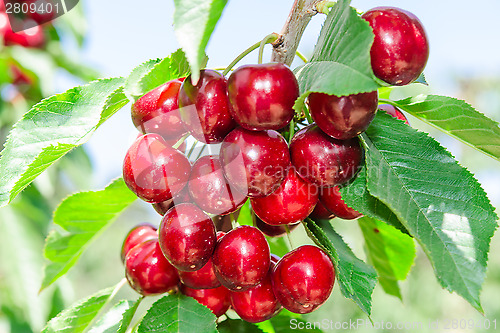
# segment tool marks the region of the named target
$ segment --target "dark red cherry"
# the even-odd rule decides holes
[[[290,150],[292,162],[300,176],[307,181],[315,184],[321,187],[327,187],[342,184],[348,181],[356,175],[363,159],[363,152],[358,137],[347,140],[338,140],[330,137],[313,124],[304,128],[295,134],[290,145]]]
[[[216,243],[216,232],[214,224],[210,217],[195,205],[189,203],[185,203],[174,206],[164,216],[161,222],[159,230],[159,241],[163,253],[173,266],[182,271],[195,271],[203,267],[209,260],[213,254]]]
[[[177,270],[166,260],[161,251],[158,240],[149,240],[133,247],[127,254],[125,260],[125,265],[126,277],[131,287],[139,293],[145,296],[165,293],[176,288],[179,281]]]
[[[304,245],[288,253],[277,263],[272,273],[272,282],[275,295],[283,307],[294,313],[309,313],[313,311],[325,302],[328,298],[332,291],[335,279],[335,271],[332,262],[328,256],[324,251],[317,247],[309,245]]]
[[[264,278],[269,270],[270,260],[270,253],[269,246],[265,237],[257,228],[246,226],[242,226],[228,232],[224,237],[219,240],[212,258],[215,272],[217,277],[222,285],[233,291],[244,291],[259,284]]]
[[[366,130],[374,118],[377,110],[378,100],[378,95],[377,91],[371,92],[339,97],[320,93],[311,93],[308,98],[309,110],[312,117],[320,129],[331,137],[342,140],[353,138]]]
[[[123,263],[127,254],[133,247],[148,240],[154,239],[158,239],[158,235],[157,228],[152,225],[148,223],[144,223],[136,226],[130,230],[125,239],[122,245],[121,258]]]
[[[299,224],[299,223],[290,224],[286,225],[271,225],[266,223],[256,216],[255,222],[255,226],[266,235],[270,237],[278,237],[283,236],[287,233],[286,226],[288,227],[289,231],[291,231],[296,228]]]
[[[227,215],[237,210],[244,204],[247,199],[245,195],[237,190],[228,183],[225,177],[219,160],[219,156],[215,155],[210,155],[202,157],[196,161],[192,168],[188,184],[189,193],[192,199],[200,208],[209,213],[219,215]]]
[[[193,86],[190,76],[184,81],[179,92],[179,105],[181,108],[181,116],[186,128],[190,131],[192,136],[198,140],[205,143],[220,143],[224,138],[236,125],[230,114],[230,108],[227,95],[227,81],[223,75],[213,70],[202,70],[200,73],[200,78],[196,86]]]
[[[402,111],[401,111],[397,108],[389,104],[382,104],[378,106],[378,109],[385,111],[390,115],[398,119],[404,121],[408,126],[409,124],[409,122],[405,115],[404,115]]]
[[[195,289],[207,289],[216,288],[221,285],[215,274],[211,258],[202,268],[196,271],[189,272],[183,271],[179,271],[179,277],[182,283],[188,287]],[[226,233],[219,231],[217,233],[217,240],[223,237]]]
[[[286,176],[288,168],[290,164],[290,156],[287,143],[283,137],[277,132],[273,130],[259,131],[251,131],[239,127],[232,131],[223,141],[220,152],[220,160],[227,180],[239,191],[246,194],[250,197],[255,197],[266,196],[272,193],[279,187]]]
[[[318,202],[313,211],[310,215],[311,218],[316,219],[331,219],[335,218],[335,215],[328,210],[321,201],[318,201]]]
[[[297,223],[305,219],[313,210],[318,200],[318,188],[314,185],[303,180],[296,172],[294,167],[290,167],[287,176],[278,189],[266,197],[252,198],[251,203],[253,209],[256,215],[266,223],[272,225],[280,225]]]
[[[363,215],[355,210],[347,206],[343,200],[342,200],[338,185],[334,187],[326,188],[322,188],[322,192],[320,195],[320,200],[323,204],[330,212],[339,217],[343,219],[355,219]]]
[[[131,110],[132,120],[137,129],[143,133],[155,133],[159,134],[167,141],[172,140],[174,144],[178,140],[187,132],[181,120],[178,103],[179,90],[182,83],[180,80],[176,79],[163,84],[147,93],[136,101],[132,106]]]
[[[256,323],[267,320],[275,316],[281,309],[281,305],[274,294],[271,279],[270,271],[260,284],[245,291],[230,291],[231,302],[231,306],[240,317],[247,322]]]
[[[180,290],[185,295],[193,298],[208,308],[218,317],[224,314],[229,309],[230,305],[230,299],[229,290],[222,286],[217,288],[207,289],[193,289],[188,287],[184,285],[181,285]]]
[[[24,2],[29,5],[29,9],[26,13],[28,17],[29,17],[35,21],[39,24],[42,24],[50,21],[54,19],[57,13],[58,13],[56,7],[59,4],[54,4],[54,2],[49,0],[25,0]],[[36,10],[32,10],[33,7]]]
[[[128,187],[140,198],[151,203],[158,202],[162,202],[170,199],[182,190],[187,183],[191,167],[190,163],[186,157],[179,151],[167,145],[163,138],[157,134],[147,134],[137,139],[128,150],[124,160],[123,169],[123,178]]]
[[[429,55],[429,43],[424,28],[418,18],[413,14],[407,11],[393,7],[376,7],[364,13],[362,16],[372,27],[375,38],[371,48],[371,64],[375,75],[382,80],[393,85],[405,85],[417,79],[424,69]]]
[[[238,124],[244,128],[251,130],[281,129],[290,123],[295,113],[293,109],[294,102],[299,96],[299,87],[295,76],[288,66],[280,63],[268,63],[264,64],[245,65],[238,68],[231,74],[228,80],[228,94],[231,105],[231,114]]]
[[[192,200],[190,196],[186,185],[178,194],[177,194],[172,198],[168,200],[162,202],[156,203],[151,204],[156,211],[156,212],[162,216],[164,216],[166,212],[170,209],[175,205],[178,205],[182,203],[192,203]]]

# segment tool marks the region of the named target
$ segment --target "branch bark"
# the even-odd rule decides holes
[[[323,0],[295,0],[291,11],[280,34],[281,34],[280,38],[275,42],[273,44],[273,49],[271,61],[284,63],[290,65],[294,58],[300,40],[307,26],[311,19],[317,12],[316,5]]]

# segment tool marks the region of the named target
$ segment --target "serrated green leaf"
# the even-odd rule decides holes
[[[328,15],[321,32],[310,62],[300,68],[295,70],[299,84],[301,95],[295,104],[294,109],[298,111],[302,109],[306,97],[312,92],[319,92],[333,95],[342,96],[377,90],[380,86],[375,79],[371,66],[370,49],[374,39],[373,33],[368,23],[359,16],[355,10],[349,6],[350,0],[340,0],[334,6]]]
[[[192,74],[192,78],[195,83],[199,80],[199,72],[205,60],[205,49],[212,33],[225,7],[227,0],[174,0],[175,5],[174,20],[174,29],[178,41],[184,51],[189,62]]]
[[[123,316],[119,327],[116,333],[126,333],[128,328],[130,325],[136,313],[139,306],[144,298],[145,297],[141,297],[128,309],[123,313]]]
[[[325,220],[312,221],[309,217],[304,223],[307,232],[314,242],[326,250],[332,259],[335,267],[336,278],[340,286],[342,294],[347,298],[352,299],[360,308],[364,312],[370,317],[371,312],[371,296],[377,281],[377,276],[374,269],[355,256],[355,255],[349,247],[343,240],[341,236],[337,234],[329,222]]]
[[[97,322],[88,332],[91,333],[116,333],[125,332],[129,325],[132,318],[132,316],[126,316],[132,309],[134,314],[139,302],[137,301],[122,300],[116,304],[103,315]],[[123,326],[125,326],[124,329],[119,329]]]
[[[110,184],[106,189],[94,192],[83,192],[72,195],[63,201],[56,210],[54,214],[54,223],[65,229],[64,233],[55,230],[50,233],[45,243],[44,254],[47,259],[52,261],[44,267],[44,276],[41,289],[45,288],[54,282],[68,271],[77,261],[83,252],[118,216],[127,207],[138,198],[127,188],[122,178]]]
[[[417,131],[385,113],[380,112],[362,137],[366,150],[367,182],[370,193],[386,204],[396,215],[413,237],[417,239],[433,265],[437,279],[443,287],[450,291],[455,291],[479,311],[482,311],[479,295],[485,275],[490,240],[497,226],[497,217],[483,189],[469,171],[458,164],[452,155],[427,134]]]
[[[140,65],[133,70],[127,79],[125,86],[125,92],[128,98],[133,102],[146,93],[162,84],[171,80],[189,75],[190,71],[188,63],[184,53],[181,49],[179,49],[168,57],[161,59],[156,59],[150,60]]]
[[[1,154],[0,165],[0,207],[7,204],[35,178],[62,156],[75,147],[84,143],[102,122],[126,104],[127,100],[122,91],[123,78],[114,78],[92,82],[87,85],[71,89],[61,94],[55,95],[42,101],[36,105],[18,121],[12,130]]]
[[[163,297],[152,305],[140,324],[138,329],[138,333],[157,333],[186,332],[209,333],[217,332],[216,325],[216,317],[209,309],[202,305],[192,298],[178,294],[174,294]]]
[[[75,304],[69,308],[64,310],[48,322],[42,333],[77,333],[84,332],[110,298],[115,288],[109,288],[98,292],[90,297]]]
[[[478,150],[500,161],[500,128],[498,123],[477,111],[471,106],[464,101],[450,97],[433,95],[421,95],[393,102],[396,106],[450,135]]]
[[[365,240],[367,256],[379,275],[379,281],[385,292],[402,299],[398,283],[398,280],[405,280],[414,262],[416,252],[414,242],[412,238],[389,225],[383,222],[367,217],[363,217],[357,220]]]
[[[217,329],[219,333],[264,333],[259,327],[254,324],[245,321],[240,319],[232,320],[234,319],[228,319],[217,325]]]
[[[425,77],[424,73],[421,73],[418,78],[414,81],[414,83],[418,83],[423,84],[428,86],[428,84]]]
[[[348,206],[358,211],[364,215],[387,223],[395,227],[408,235],[408,232],[398,219],[396,215],[382,202],[370,194],[367,188],[366,177],[366,167],[363,167],[356,176],[356,178],[347,185],[340,188],[341,197]]]

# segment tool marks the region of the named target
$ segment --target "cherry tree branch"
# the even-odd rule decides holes
[[[324,1],[320,0],[295,0],[291,11],[277,41],[273,43],[273,51],[271,61],[284,63],[290,65],[294,58],[300,40],[308,24],[313,16],[318,12],[316,8],[317,4]]]

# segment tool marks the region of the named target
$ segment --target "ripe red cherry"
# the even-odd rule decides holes
[[[413,14],[407,11],[393,7],[377,7],[366,12],[361,16],[369,23],[373,30],[375,37],[374,42],[371,48],[371,63],[374,73],[377,77],[390,84],[395,85],[405,85],[417,79],[424,69],[429,55],[429,43],[424,28],[418,18]]]
[[[316,219],[331,219],[335,218],[335,215],[328,210],[321,201],[318,201],[318,202],[313,211],[310,215],[311,218]]]
[[[272,282],[274,292],[279,302],[288,310],[295,313],[309,313],[313,311],[325,302],[328,298],[333,288],[335,277],[334,267],[329,257],[324,251],[317,247],[309,245],[304,245],[288,253],[277,263],[272,273]]]
[[[348,181],[356,175],[363,159],[363,151],[357,137],[347,140],[338,140],[330,137],[313,124],[304,128],[295,134],[290,145],[290,150],[292,162],[300,176],[307,181],[315,184],[321,187],[327,187],[342,184]]]
[[[160,135],[167,141],[176,141],[182,137],[187,132],[181,120],[178,103],[179,90],[182,83],[179,79],[174,79],[150,91],[140,98],[132,105],[131,112],[132,120],[137,129],[143,133],[156,133]]]
[[[57,13],[57,10],[53,2],[48,0],[25,0],[24,2],[28,3],[30,9],[33,8],[30,4],[34,4],[35,11],[28,10],[27,15],[28,16],[39,24],[42,24],[50,21],[54,19]],[[53,11],[49,9],[54,8]]]
[[[149,240],[133,247],[127,254],[125,260],[125,265],[126,277],[131,287],[139,293],[145,296],[164,293],[169,291],[175,289],[179,281],[177,271],[165,258],[162,253],[157,240]]]
[[[200,269],[196,271],[189,272],[183,271],[179,271],[179,277],[181,282],[186,286],[195,289],[207,289],[216,288],[221,285],[215,274],[214,267],[213,269],[212,259],[208,259],[210,260]],[[219,231],[217,234],[217,240],[223,237],[226,233]]]
[[[178,205],[182,203],[191,203],[192,201],[186,186],[177,194],[172,198],[168,200],[162,202],[156,203],[151,204],[156,211],[156,212],[162,216],[164,216],[166,212],[170,209],[175,205]]]
[[[248,322],[255,323],[261,322],[269,319],[275,316],[281,309],[281,305],[274,294],[271,279],[270,271],[259,285],[258,285],[245,291],[236,292],[232,291],[230,293],[232,307],[241,318],[242,319]]]
[[[409,124],[409,122],[405,115],[398,109],[395,107],[389,104],[382,104],[378,106],[378,109],[385,111],[390,115],[398,119],[404,121],[408,126]]]
[[[261,232],[270,237],[279,237],[285,235],[287,232],[285,225],[271,225],[266,223],[259,218],[257,217],[256,216],[255,225]],[[294,223],[296,224],[291,224],[287,225],[287,226],[290,232],[291,231],[296,228],[299,224],[300,223]]]
[[[230,305],[230,299],[229,290],[222,286],[217,288],[207,289],[193,289],[183,285],[180,286],[181,292],[185,295],[193,298],[208,308],[218,317],[224,314],[229,309]]]
[[[5,45],[19,45],[24,47],[41,48],[45,43],[45,36],[43,31],[41,27],[31,20],[26,20],[23,24],[27,27],[31,27],[29,28],[18,32],[14,32],[11,28],[6,13],[0,13],[0,29],[3,33],[3,36]]]
[[[268,243],[263,234],[256,228],[248,226],[242,226],[228,232],[224,237],[219,240],[212,258],[215,272],[217,277],[223,286],[234,291],[244,291],[259,284],[264,278],[269,270],[270,260],[270,252]]]
[[[192,199],[200,208],[209,213],[219,215],[227,215],[237,210],[244,204],[247,199],[244,194],[231,187],[224,176],[219,157],[215,155],[210,155],[199,158],[193,166],[189,179],[188,185],[189,193]]]
[[[137,139],[128,150],[124,160],[123,169],[123,178],[128,187],[140,198],[150,203],[166,201],[181,191],[187,183],[191,167],[190,163],[186,157],[180,152],[167,145],[163,138],[157,134],[147,134]]]
[[[121,257],[123,263],[127,254],[133,247],[148,240],[154,239],[158,239],[158,235],[157,228],[150,224],[146,223],[137,226],[131,229],[127,235],[123,243],[121,251]]]
[[[266,64],[258,64],[241,66],[231,74],[228,80],[228,94],[231,105],[231,114],[238,124],[244,128],[251,130],[262,130],[271,129],[276,130],[284,127],[289,124],[294,115],[293,105],[295,101],[299,96],[299,86],[294,74],[286,65],[279,63],[270,63]]]
[[[338,139],[343,140],[352,138],[365,131],[372,121],[376,114],[378,102],[378,96],[377,91],[371,92],[339,97],[320,93],[311,93],[308,98],[309,108],[311,116],[321,130],[332,137]]]
[[[355,210],[347,206],[343,200],[342,200],[338,185],[334,187],[326,188],[322,188],[322,192],[320,195],[320,200],[323,204],[330,212],[339,217],[343,219],[355,219],[363,215]]]
[[[273,130],[259,131],[251,131],[238,127],[226,136],[222,144],[220,152],[220,160],[226,177],[230,184],[234,186],[237,190],[251,197],[267,196],[276,190],[280,185],[286,176],[287,170],[290,164],[290,156],[287,143],[283,137],[277,132]]]
[[[176,205],[165,214],[161,222],[159,230],[159,240],[162,251],[171,264],[179,270],[186,271],[195,271],[201,268],[206,264],[213,254],[216,243],[216,232],[214,224],[210,217],[193,204],[185,203],[184,204]]]
[[[254,198],[251,199],[251,205],[256,215],[266,223],[272,225],[280,225],[297,223],[308,217],[313,210],[318,200],[318,188],[313,184],[306,182],[296,173],[295,168],[291,167],[288,172],[287,176],[278,189],[274,192],[266,197]]]
[[[211,144],[221,142],[224,138],[236,125],[230,114],[230,108],[227,95],[227,81],[223,75],[213,70],[202,70],[200,73],[200,78],[196,86],[193,86],[190,76],[184,81],[179,92],[179,103],[182,119],[186,127],[196,139],[202,142]]]

